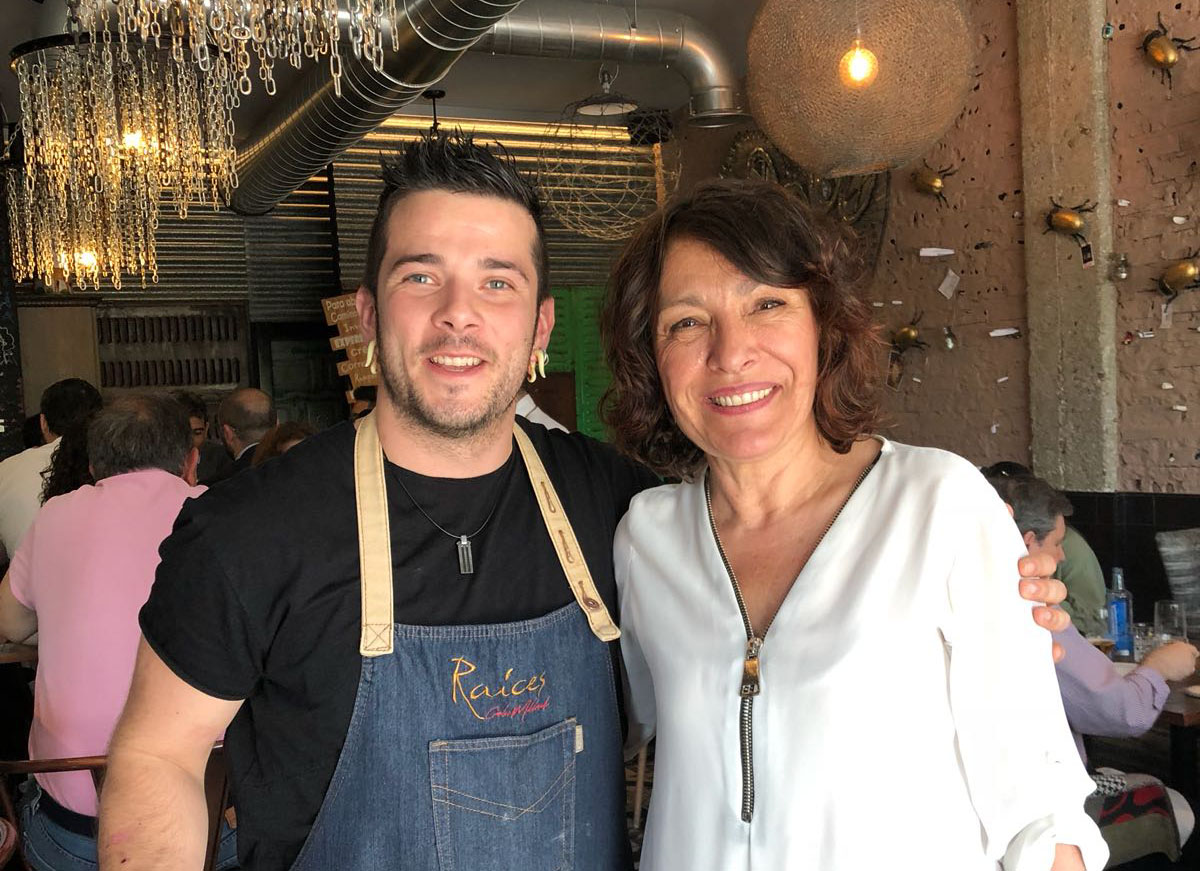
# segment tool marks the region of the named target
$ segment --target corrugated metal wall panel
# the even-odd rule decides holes
[[[322,320],[320,299],[337,289],[335,246],[328,174],[313,177],[266,216],[247,218],[226,209],[192,208],[185,220],[167,208],[162,212],[157,235],[158,283],[147,281],[144,288],[136,278],[125,278],[119,291],[104,281],[99,290],[103,300],[121,305],[138,304],[233,302],[247,303],[252,322],[282,322]]]
[[[254,322],[277,322],[319,320],[323,317],[319,299],[338,290],[335,268],[336,257],[328,174],[316,175],[267,215],[245,218],[246,259],[250,291],[249,300],[250,319]]]
[[[429,119],[424,117],[397,115],[338,157],[333,166],[335,202],[342,288],[347,290],[357,286],[363,276],[368,235],[382,186],[379,177],[379,157],[396,150],[402,143],[415,138],[428,129]],[[590,238],[567,228],[548,212],[546,229],[551,268],[551,283],[557,287],[603,285],[620,242]],[[522,122],[501,122],[448,118],[442,120],[446,127],[459,127],[476,135],[481,142],[501,142],[513,156],[519,166],[533,176],[537,175],[539,150],[548,142],[559,142],[551,137],[545,124]],[[594,171],[599,175],[616,167],[628,167],[629,163],[620,149],[605,146],[604,140],[598,140],[589,150]],[[588,195],[604,195],[603,183],[588,183]],[[623,127],[614,129],[613,144],[628,139]],[[645,164],[638,164],[636,171],[645,172]],[[569,184],[565,178],[557,184]]]
[[[156,302],[182,299],[200,301],[245,301],[247,294],[246,260],[243,218],[227,209],[217,211],[204,207],[193,207],[185,220],[167,208],[160,216],[157,238],[158,283],[147,282],[144,288],[136,278],[123,277],[121,290],[115,290],[108,282],[103,282],[100,291],[105,299],[123,303]]]

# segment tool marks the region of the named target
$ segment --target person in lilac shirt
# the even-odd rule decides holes
[[[1166,681],[1184,679],[1195,672],[1198,650],[1182,640],[1161,645],[1146,655],[1139,666],[1124,674],[1107,656],[1083,637],[1073,624],[1053,636],[1065,653],[1056,668],[1064,709],[1084,764],[1088,763],[1082,736],[1139,737],[1153,726],[1166,703],[1170,690]],[[1073,510],[1068,498],[1032,473],[993,472],[984,469],[986,477],[1010,508],[1030,554],[1050,554],[1058,563],[1063,560],[1062,541],[1066,532],[1065,519]],[[1167,788],[1182,844],[1187,840],[1195,824],[1194,811],[1180,792]]]
[[[1154,725],[1169,695],[1167,680],[1181,680],[1195,672],[1197,650],[1192,645],[1182,641],[1165,644],[1147,654],[1138,667],[1123,675],[1108,657],[1082,636],[1073,625],[1055,635],[1055,640],[1064,648],[1064,657],[1056,666],[1065,711],[1082,757],[1087,761],[1082,739],[1084,734],[1108,737],[1136,737],[1146,732]]]
[[[36,631],[40,658],[34,690],[34,717],[28,747],[32,760],[104,754],[128,692],[140,633],[137,617],[154,580],[159,545],[166,538],[184,501],[205,492],[194,484],[198,453],[192,442],[187,411],[175,398],[129,394],[98,413],[87,431],[87,453],[97,482],[48,500],[34,519],[0,585],[0,640],[28,641]],[[38,775],[23,785],[19,809],[25,856],[37,871],[79,871],[96,868],[96,791],[88,771]],[[218,868],[236,867],[236,838],[226,830]]]

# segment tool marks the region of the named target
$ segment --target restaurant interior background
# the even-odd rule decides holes
[[[966,0],[961,4],[891,0],[821,3],[805,0],[602,0],[525,0],[465,53],[414,40],[409,67],[447,68],[436,102],[411,87],[387,104],[358,108],[361,139],[331,128],[321,100],[332,101],[327,60],[276,64],[277,93],[269,96],[258,77],[233,113],[241,164],[232,207],[193,206],[185,219],[164,208],[157,231],[157,274],[79,288],[76,274],[14,282],[11,256],[0,257],[0,454],[18,449],[20,424],[46,385],[64,376],[85,376],[111,395],[130,388],[192,389],[214,404],[235,386],[258,385],[275,395],[282,419],[303,418],[322,426],[341,419],[362,353],[328,301],[357,287],[378,183],[371,178],[380,154],[438,120],[502,142],[559,197],[550,220],[552,282],[559,309],[549,379],[536,398],[553,414],[584,431],[603,435],[594,409],[605,383],[595,314],[611,257],[634,219],[664,196],[715,175],[768,175],[791,183],[819,206],[855,222],[878,256],[865,292],[889,338],[887,404],[894,439],[949,449],[977,462],[1023,461],[1072,494],[1074,519],[1106,567],[1124,565],[1139,609],[1168,594],[1153,532],[1200,526],[1200,301],[1187,265],[1200,246],[1200,57],[1181,50],[1168,82],[1142,46],[1161,18],[1173,39],[1200,35],[1200,0]],[[830,30],[807,14],[856,28],[864,46],[879,48],[879,87],[898,117],[825,117],[824,138],[870,138],[891,159],[916,119],[929,121],[921,148],[888,171],[818,178],[792,160],[808,146],[781,138],[792,112],[821,102],[802,62]],[[964,98],[942,122],[914,96],[887,90],[892,33],[875,23],[915,13],[917,63],[933,83],[953,77],[966,58]],[[0,50],[63,31],[67,8],[60,0],[0,0]],[[19,167],[21,102],[16,75],[0,74],[9,170]],[[636,105],[632,117],[567,116],[573,103],[606,90]],[[966,37],[958,40],[929,10],[943,5],[966,12]],[[1056,203],[1081,233],[1044,232]],[[755,42],[756,14],[761,26],[794,41],[780,47]]]

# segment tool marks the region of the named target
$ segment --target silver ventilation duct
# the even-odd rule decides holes
[[[685,78],[691,91],[689,121],[697,126],[723,126],[746,118],[736,91],[737,76],[710,33],[692,17],[668,11],[639,8],[635,27],[629,10],[621,6],[565,0],[407,0],[398,51],[387,53],[382,73],[363,60],[342,59],[341,97],[336,95],[326,64],[314,67],[290,93],[277,99],[275,108],[240,148],[239,181],[231,206],[243,214],[262,214],[270,209],[341,153],[441,79],[466,49],[499,54],[669,65]]]
[[[689,122],[692,126],[721,127],[746,119],[737,91],[738,77],[711,32],[696,19],[678,12],[638,8],[635,22],[628,7],[603,3],[591,3],[580,0],[526,0],[520,9],[495,24],[476,44],[473,50],[505,55],[584,60],[604,60],[671,67],[684,78],[690,89]]]
[[[377,70],[366,60],[342,57],[340,93],[338,97],[326,63],[314,66],[288,94],[277,98],[274,109],[240,148],[239,183],[232,198],[231,208],[246,215],[265,213],[345,150],[443,77],[458,57],[497,21],[520,4],[521,0],[406,0],[400,19],[397,51],[391,51],[391,36],[384,35],[384,71]]]

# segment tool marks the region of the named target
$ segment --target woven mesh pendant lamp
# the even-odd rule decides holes
[[[570,230],[588,237],[611,241],[629,238],[645,217],[674,192],[679,175],[664,159],[662,147],[672,137],[672,125],[666,111],[639,108],[635,101],[612,90],[614,77],[602,68],[600,77],[602,92],[565,106],[559,121],[547,126],[547,135],[538,154],[538,177],[540,190],[550,211]]]
[[[763,0],[749,37],[747,90],[754,117],[773,142],[801,166],[819,176],[828,177],[877,172],[900,166],[923,154],[947,130],[962,109],[972,82],[973,54],[966,16],[958,0]]]

